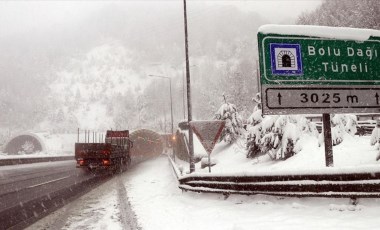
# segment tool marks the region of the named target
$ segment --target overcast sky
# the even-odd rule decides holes
[[[108,1],[0,1],[0,36],[4,36],[18,32],[33,31],[33,30],[48,27],[53,27],[74,22],[89,15],[93,12],[109,4],[113,4],[116,2]],[[191,9],[191,4],[228,5],[233,5],[244,11],[251,11],[258,12],[272,23],[284,22],[284,20],[289,22],[294,21],[301,12],[315,9],[321,2],[321,0],[297,0],[293,1],[281,0],[251,0],[239,1],[235,0],[225,1],[220,1],[214,0],[210,1],[188,0],[188,8]],[[117,1],[116,4],[127,4],[131,5],[136,4],[142,4],[157,5],[157,7],[164,7],[169,4],[172,5],[178,5],[178,9],[182,9],[182,0],[154,1],[139,1]],[[173,6],[169,8],[173,11]]]

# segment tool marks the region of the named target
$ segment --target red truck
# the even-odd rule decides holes
[[[87,169],[90,171],[94,171],[104,169],[111,170],[114,172],[126,170],[131,163],[130,150],[133,146],[133,142],[129,138],[129,130],[117,131],[107,130],[104,143],[87,143],[87,137],[85,143],[75,143],[75,158],[77,162],[76,168],[82,168]]]

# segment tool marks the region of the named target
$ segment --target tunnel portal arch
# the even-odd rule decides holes
[[[46,150],[45,144],[41,138],[36,134],[28,132],[24,133],[20,133],[16,135],[9,139],[9,140],[4,146],[3,152],[7,153],[11,155],[23,153],[26,154],[31,154],[35,152],[41,152]]]

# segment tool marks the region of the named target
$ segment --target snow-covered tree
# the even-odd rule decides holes
[[[223,94],[224,98],[224,102],[215,115],[215,119],[219,120],[223,120],[226,122],[219,141],[223,140],[228,143],[232,143],[236,141],[238,137],[240,137],[241,136],[243,132],[243,128],[242,119],[238,112],[236,107],[234,104],[228,103],[226,98]]]
[[[344,135],[348,134],[352,136],[357,132],[357,118],[355,115],[349,114],[337,114],[332,117],[331,122],[331,134],[332,138],[333,146],[339,145],[344,139]],[[319,138],[319,145],[321,146],[324,141],[324,135],[323,130]]]
[[[371,146],[372,145],[376,145],[374,144],[380,143],[380,127],[376,126],[372,131],[370,141]],[[379,145],[378,148],[380,147]]]
[[[370,143],[372,146],[378,144],[379,144],[379,145],[377,145],[377,149],[380,150],[380,126],[380,120],[377,120],[377,124],[373,130],[371,134]],[[379,151],[378,155],[376,159],[377,160],[379,160],[380,158],[380,151]]]
[[[249,128],[248,129],[247,142],[246,146],[248,151],[247,156],[248,158],[252,158],[257,156],[261,154],[260,143],[262,136],[262,110],[260,109],[256,109],[248,119]]]
[[[302,15],[298,20],[297,24],[330,26],[364,28],[380,29],[380,5],[378,0],[347,0],[343,1],[339,0],[325,0],[317,9],[312,12],[308,12]]]
[[[267,116],[263,118],[262,117],[261,105],[260,102],[248,120],[247,150],[247,157],[252,158],[257,157],[263,154],[269,154],[272,159],[280,159],[284,160],[298,153],[301,149],[299,142],[302,133],[317,137],[318,132],[314,124],[302,116]]]

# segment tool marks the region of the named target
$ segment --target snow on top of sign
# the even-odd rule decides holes
[[[315,26],[307,25],[264,25],[258,28],[258,32],[265,34],[293,35],[317,37],[334,39],[351,40],[363,41],[368,40],[372,36],[380,37],[380,30],[363,29],[340,27]]]

